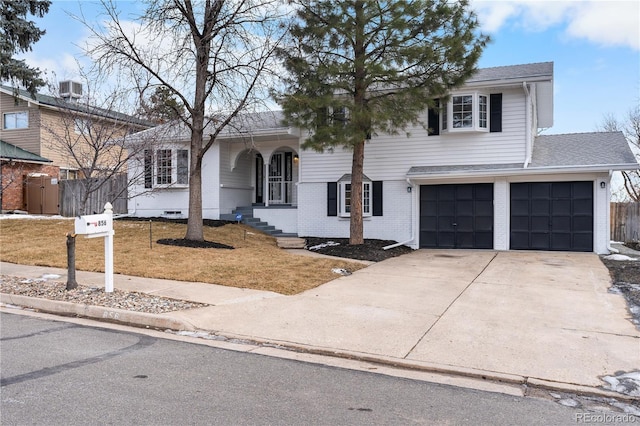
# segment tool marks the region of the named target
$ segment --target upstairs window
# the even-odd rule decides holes
[[[435,108],[429,110],[428,118],[429,136],[449,133],[468,132],[502,132],[502,93],[488,95],[480,92],[469,93],[452,95],[447,103],[442,103],[437,100]]]
[[[3,129],[6,130],[23,129],[27,129],[29,125],[28,122],[28,111],[23,111],[19,112],[3,113]]]
[[[144,184],[145,188],[176,186],[181,187],[188,185],[189,154],[188,150],[180,149],[160,149],[155,151],[149,150],[145,150],[144,155]]]

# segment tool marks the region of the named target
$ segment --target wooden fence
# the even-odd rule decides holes
[[[621,242],[630,241],[636,241],[640,239],[640,205],[639,201],[634,203],[610,203],[610,212],[611,236],[612,240]]]
[[[127,174],[122,174],[110,179],[99,189],[91,193],[88,199],[84,213],[81,213],[81,201],[86,190],[86,180],[59,180],[60,192],[59,196],[60,208],[60,213],[62,216],[71,217],[83,214],[96,214],[104,212],[104,205],[109,201],[113,206],[113,210],[114,214],[126,214],[128,210],[127,203]],[[92,187],[98,186],[93,182]]]

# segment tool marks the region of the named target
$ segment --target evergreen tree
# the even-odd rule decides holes
[[[154,91],[148,99],[149,100],[142,99],[138,114],[143,118],[152,122],[161,124],[169,121],[176,120],[185,115],[185,109],[183,104],[171,93],[170,89],[165,86],[158,86]]]
[[[350,244],[363,244],[362,203],[362,185],[365,141],[378,132],[395,134],[411,125],[420,124],[420,114],[434,105],[434,98],[444,96],[471,76],[488,37],[478,33],[478,22],[467,1],[431,0],[386,1],[382,0],[328,0],[314,1],[300,0],[297,4],[297,20],[292,27],[293,46],[278,51],[290,76],[285,79],[286,89],[276,95],[289,124],[310,132],[303,146],[320,152],[339,145],[353,151],[351,178]]]
[[[51,2],[47,0],[1,0],[0,5],[0,81],[14,80],[23,86],[34,96],[38,88],[45,85],[45,81],[40,77],[41,71],[37,68],[28,66],[24,60],[18,60],[13,57],[16,53],[23,53],[31,50],[31,46],[41,38],[45,31],[37,28],[34,22],[27,20],[27,14],[42,17],[47,13]]]

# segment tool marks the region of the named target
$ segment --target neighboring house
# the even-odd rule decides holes
[[[538,134],[553,125],[553,62],[480,69],[462,88],[451,93],[446,106],[423,114],[430,130],[418,126],[398,135],[376,134],[365,146],[363,201],[365,238],[397,241],[414,248],[517,249],[579,251],[603,253],[608,252],[610,181],[611,172],[639,167],[623,135],[619,132],[552,135]],[[220,136],[203,160],[203,217],[233,220],[237,211],[278,228],[275,232],[306,236],[343,238],[349,235],[351,152],[337,148],[320,153],[300,149],[305,135],[297,130],[282,126],[279,112],[243,116],[244,123],[236,123],[235,130]],[[146,179],[132,191],[147,194],[130,200],[130,213],[139,216],[188,217],[189,132],[174,125],[161,139],[166,146],[154,153],[147,152]]]
[[[81,136],[96,126],[119,126],[115,134],[122,136],[127,133],[150,128],[149,124],[134,117],[105,109],[94,107],[78,101],[82,94],[82,84],[68,81],[60,83],[60,98],[36,93],[35,100],[28,92],[0,85],[0,139],[2,143],[1,159],[2,169],[2,211],[24,210],[33,213],[53,214],[58,213],[57,184],[60,179],[75,179],[85,177],[82,168],[69,152],[61,147],[60,139],[66,138],[76,143],[77,152],[88,152]]]

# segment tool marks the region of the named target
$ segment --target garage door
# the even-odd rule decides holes
[[[511,193],[510,248],[516,249],[578,251],[593,252],[593,182],[588,181],[580,182],[552,182],[512,183],[510,189]]]
[[[493,184],[456,184],[454,185],[425,185],[420,187],[420,248],[474,248],[489,249],[493,248]]]

